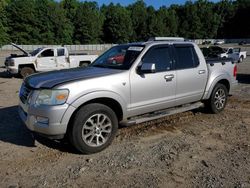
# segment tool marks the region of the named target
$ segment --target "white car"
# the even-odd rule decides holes
[[[5,63],[8,72],[12,74],[20,74],[24,78],[33,73],[38,72],[42,72],[56,70],[71,68],[82,66],[86,66],[94,61],[99,55],[78,54],[80,55],[70,55],[66,47],[57,47],[39,48],[35,50],[30,53],[26,51],[18,46],[12,43],[13,47],[14,46],[23,52],[23,55],[10,54],[12,56],[6,58]]]
[[[230,47],[228,48],[224,48],[225,53],[220,54],[220,57],[223,58],[231,58],[235,61],[239,62],[239,63],[243,62],[243,61],[246,57],[247,56],[247,52],[245,51],[241,51],[241,48],[234,48]]]
[[[214,45],[220,45],[226,43],[222,40],[216,40],[214,43]]]

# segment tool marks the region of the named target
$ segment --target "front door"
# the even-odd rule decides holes
[[[38,70],[39,71],[44,71],[55,70],[57,69],[57,65],[56,63],[54,49],[46,49],[40,53],[37,58],[35,63],[36,63]]]
[[[154,73],[146,73],[142,74],[136,73],[131,73],[130,79],[131,87],[131,103],[128,108],[129,112],[133,114],[140,114],[150,112],[167,108],[175,105],[175,96],[176,78],[176,74],[172,66],[172,58],[171,51],[168,45],[152,46],[144,56],[142,60],[141,64],[155,64],[156,72]]]

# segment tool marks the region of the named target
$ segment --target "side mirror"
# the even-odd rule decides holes
[[[139,67],[138,68],[138,72],[141,73],[155,73],[156,71],[155,64],[153,63],[147,63],[149,64],[144,63]]]

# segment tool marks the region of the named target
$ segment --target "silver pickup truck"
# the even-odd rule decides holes
[[[59,139],[67,137],[75,148],[83,153],[93,153],[101,151],[111,143],[120,124],[130,125],[140,123],[173,114],[190,110],[204,106],[209,109],[212,113],[219,113],[224,109],[227,102],[227,98],[233,87],[237,84],[236,77],[237,68],[235,63],[227,60],[228,59],[205,60],[201,51],[197,45],[191,42],[187,42],[180,38],[160,38],[158,37],[142,43],[134,43],[118,45],[108,50],[95,61],[88,68],[78,68],[37,74],[27,77],[22,84],[20,91],[20,100],[19,113],[21,118],[30,130],[50,138]]]

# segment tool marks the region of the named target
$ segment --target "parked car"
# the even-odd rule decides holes
[[[239,62],[239,63],[243,62],[243,61],[247,56],[247,52],[245,51],[241,51],[241,48],[234,48],[230,47],[228,48],[224,48],[224,50],[225,52],[221,54],[220,53],[220,57],[225,58],[231,58],[235,61]]]
[[[220,45],[225,43],[224,40],[216,40],[214,43],[214,45]]]
[[[120,124],[131,125],[198,108],[204,106],[213,113],[220,113],[226,106],[228,96],[237,83],[236,78],[237,67],[235,63],[225,59],[214,59],[206,60],[198,46],[194,43],[185,41],[179,38],[175,40],[161,37],[150,41],[138,43],[124,44],[113,47],[107,51],[86,68],[72,69],[35,74],[30,76],[25,79],[21,87],[19,95],[20,99],[19,109],[19,113],[22,120],[27,126],[29,130],[47,137],[55,139],[60,139],[67,137],[73,146],[82,153],[93,153],[101,151],[110,145],[115,136]],[[119,54],[121,50],[125,52],[124,61],[110,64],[109,57],[114,57]]]
[[[245,40],[241,41],[240,40],[239,45],[243,45],[247,44],[247,41],[243,41]]]
[[[203,41],[202,44],[203,45],[211,44],[211,41],[205,40],[207,41]]]
[[[66,47],[57,47],[39,48],[35,50],[30,53],[26,51],[15,44],[13,42],[12,45],[24,53],[21,55],[12,54],[6,58],[5,63],[7,70],[10,74],[20,74],[24,78],[33,73],[38,72],[42,72],[56,70],[72,68],[82,66],[86,66],[95,60],[99,56],[95,55],[82,54],[74,55],[70,55]]]

